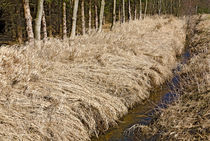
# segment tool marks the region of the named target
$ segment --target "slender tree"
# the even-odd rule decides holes
[[[162,0],[159,0],[159,7],[158,14],[160,15],[161,14],[162,6]]]
[[[70,38],[73,39],[75,38],[76,32],[77,16],[78,7],[79,1],[79,0],[74,0],[74,5],[73,16],[72,21],[73,19],[72,25],[72,29]]]
[[[119,7],[118,11],[119,9],[118,14],[118,19],[121,24],[121,4],[119,2]]]
[[[170,0],[170,14],[173,14],[173,0]]]
[[[113,15],[112,22],[112,26],[113,28],[116,22],[116,0],[113,0]]]
[[[35,23],[35,38],[36,40],[40,40],[41,23],[43,10],[43,4],[44,0],[38,0],[37,7],[37,13]]]
[[[137,18],[137,7],[136,4],[137,6],[136,0],[134,0],[134,20],[138,19]]]
[[[132,20],[131,9],[131,4],[130,0],[128,0],[128,7],[129,17],[129,21]]]
[[[63,39],[66,39],[67,37],[67,32],[66,19],[66,4],[65,0],[63,0],[62,9],[62,19],[63,23],[62,21],[63,25],[62,23],[63,35]]]
[[[105,4],[105,0],[101,0],[101,4],[100,13],[100,17],[99,28],[98,32],[101,32],[102,30],[103,23],[104,11]]]
[[[122,9],[123,11],[123,23],[125,23],[125,0],[122,0],[123,5],[122,3],[123,7]]]
[[[52,37],[53,36],[52,31],[52,8],[51,4],[53,3],[49,2],[48,3],[48,8],[49,12],[48,25],[49,25],[48,29],[49,33],[49,37]]]
[[[92,6],[92,0],[89,0],[89,34],[91,31],[91,26],[92,24],[91,25],[92,21],[92,10],[91,12]]]
[[[96,1],[95,2],[95,27],[97,31],[98,29],[98,7]]]
[[[28,40],[31,41],[34,39],[34,35],[32,25],[32,19],[30,11],[29,0],[23,0],[24,12],[26,23],[26,29],[28,37]]]
[[[84,0],[82,0],[81,3],[81,9],[82,23],[82,33],[84,36],[86,32],[85,23],[85,11],[84,4]]]
[[[18,41],[18,43],[20,43],[21,44],[23,40],[22,26],[21,22],[22,24],[21,20],[22,22],[21,15],[21,4],[20,0],[18,0],[16,3],[17,8],[16,11],[16,23],[17,21],[16,30],[16,37]]]
[[[47,27],[46,23],[45,12],[43,8],[42,20],[43,30],[44,37],[44,41],[47,37]]]
[[[140,5],[139,10],[139,18],[141,21],[142,17],[142,0],[140,0],[139,7]]]
[[[145,18],[147,13],[148,1],[149,0],[146,0],[145,6],[144,17]]]

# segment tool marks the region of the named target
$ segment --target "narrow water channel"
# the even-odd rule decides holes
[[[153,121],[154,121],[156,117],[154,116],[156,111],[157,111],[161,108],[166,108],[168,104],[174,101],[178,96],[173,92],[175,89],[179,89],[179,78],[176,72],[181,70],[181,64],[185,64],[190,57],[190,53],[186,50],[184,54],[181,57],[180,62],[176,69],[173,70],[174,76],[170,81],[166,83],[160,88],[159,88],[152,93],[151,94],[150,98],[139,105],[132,110],[130,110],[128,114],[121,119],[120,118],[120,122],[117,127],[111,129],[107,131],[104,135],[100,135],[99,138],[93,138],[92,141],[134,141],[136,140],[132,136],[124,136],[124,131],[129,128],[136,124],[147,125],[148,125]],[[141,139],[144,141],[154,141],[158,140],[158,139],[157,135],[148,139]]]

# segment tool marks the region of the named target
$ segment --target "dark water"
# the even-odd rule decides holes
[[[189,59],[190,58],[190,54],[187,50],[181,57],[180,62],[176,69],[173,70],[174,76],[173,78],[158,90],[151,94],[151,97],[143,103],[139,105],[129,112],[126,116],[121,119],[119,124],[118,127],[108,130],[104,135],[100,135],[99,138],[93,138],[92,141],[136,141],[132,135],[130,136],[124,136],[124,131],[129,128],[136,124],[147,125],[148,125],[155,120],[156,116],[154,116],[156,112],[160,111],[161,108],[167,108],[167,105],[175,101],[178,97],[177,93],[175,92],[179,90],[179,76],[176,74],[181,70],[181,66],[186,63]],[[145,139],[143,138],[139,140],[146,141],[155,141],[158,139],[158,135]]]

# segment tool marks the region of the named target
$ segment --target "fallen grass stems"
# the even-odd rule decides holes
[[[117,26],[112,32],[109,32],[78,37],[74,40],[68,41],[62,41],[54,38],[46,40],[45,43],[41,42],[37,45],[27,44],[21,47],[13,46],[5,46],[0,48],[0,139],[5,140],[63,140],[61,141],[69,140],[73,141],[86,140],[90,140],[90,136],[96,136],[100,133],[107,131],[111,127],[116,126],[117,120],[128,112],[128,109],[141,102],[149,97],[149,90],[164,83],[172,74],[172,70],[176,65],[177,61],[176,57],[181,54],[184,48],[185,36],[185,20],[178,19],[170,16],[168,17],[154,17],[146,18],[141,21],[134,21]]]
[[[144,137],[150,138],[155,135],[159,136],[158,140],[184,140],[188,141],[201,140],[210,140],[210,68],[209,70],[210,62],[210,54],[209,50],[210,44],[210,15],[201,15],[199,16],[194,16],[190,23],[190,29],[188,45],[191,57],[189,61],[181,66],[182,69],[179,73],[179,87],[172,92],[178,94],[178,100],[169,105],[166,109],[162,109],[160,113],[158,113],[158,118],[155,122],[150,125],[146,126],[140,125],[134,125],[135,128],[131,128],[133,133],[135,133],[135,137],[140,140]],[[149,132],[145,133],[141,130],[146,128]]]

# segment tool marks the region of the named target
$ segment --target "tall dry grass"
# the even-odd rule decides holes
[[[184,48],[185,36],[185,21],[172,17],[153,17],[138,21],[134,21],[121,25],[117,25],[115,29],[111,32],[96,34],[94,33],[89,36],[81,36],[72,41],[62,41],[54,38],[48,40],[44,43],[42,42],[37,45],[29,44],[20,47],[14,46],[0,47],[0,139],[5,140],[70,140],[74,141],[85,140],[90,140],[90,136],[98,136],[98,134],[104,132],[109,128],[116,125],[118,119],[127,113],[129,108],[149,97],[149,91],[155,86],[161,85],[168,78],[172,75],[171,69],[177,64],[176,56],[181,54]]]
[[[185,64],[180,65],[182,71],[178,72],[180,83],[178,88],[174,89],[172,93],[176,93],[179,99],[170,105],[166,109],[162,109],[160,113],[157,113],[158,117],[155,122],[148,126],[140,125],[136,125],[127,130],[127,135],[132,134],[138,140],[142,139],[142,137],[149,138],[154,137],[154,135],[158,135],[158,140],[180,140],[185,141],[206,140],[204,141],[210,140],[210,68],[209,70],[210,62],[210,15],[193,16],[189,23],[188,44],[189,50],[191,57],[189,61]]]
[[[181,140],[210,140],[210,68],[209,70],[210,62],[210,19],[210,15],[202,15],[197,19],[197,23],[195,23],[194,33],[190,39],[189,45],[189,49],[192,57],[188,63],[182,66],[183,70],[179,73],[181,80],[180,90],[176,92],[180,97],[178,101],[172,105],[170,105],[168,109],[164,110],[157,122],[156,126],[161,127],[164,132],[161,137],[162,139]]]

